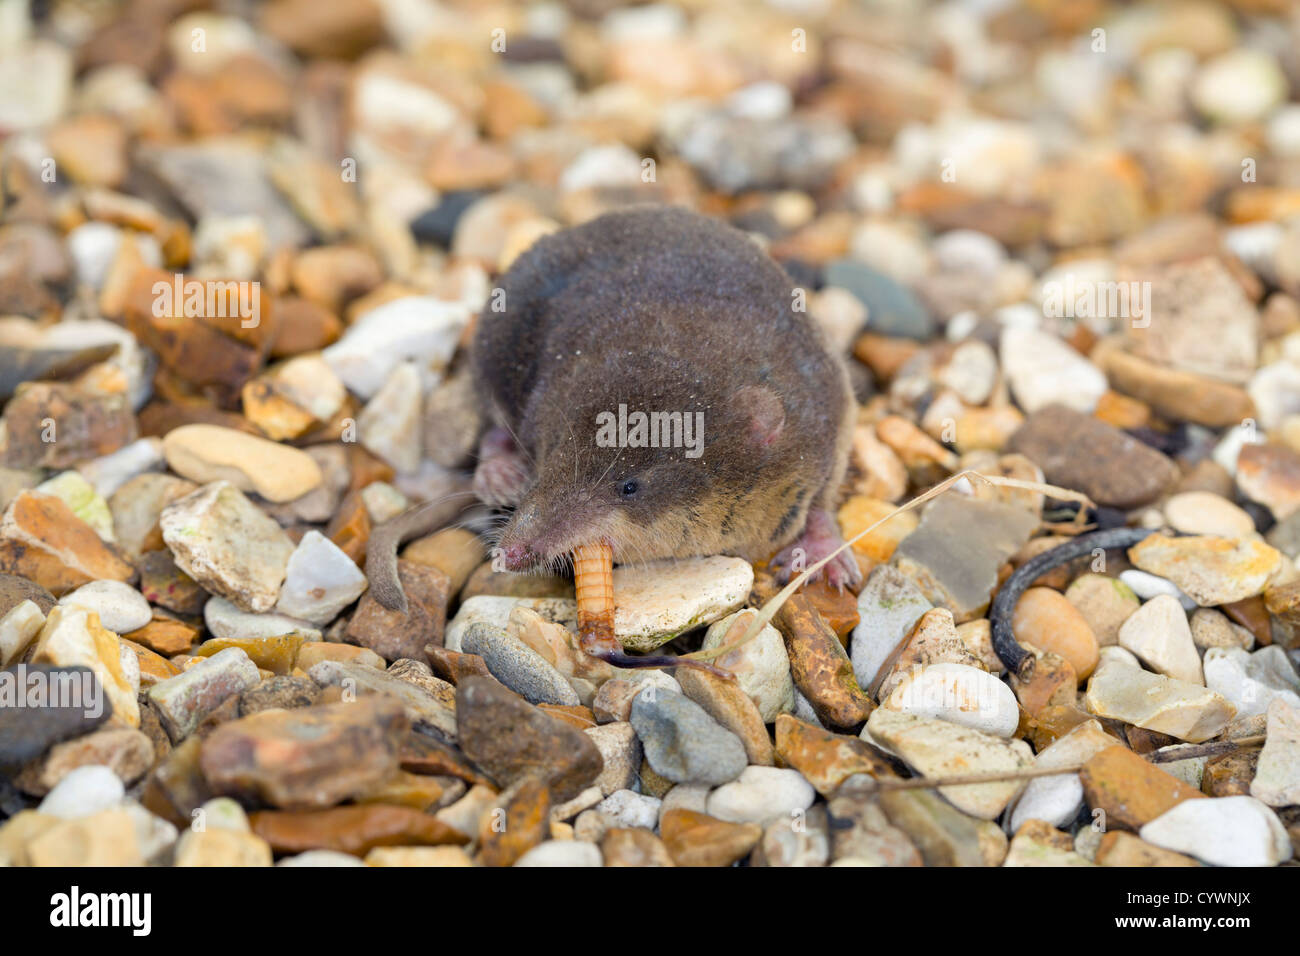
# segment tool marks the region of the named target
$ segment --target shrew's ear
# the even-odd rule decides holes
[[[765,450],[774,445],[780,436],[785,423],[785,411],[780,399],[774,391],[760,386],[744,386],[735,393],[736,406],[748,419],[749,436],[755,447],[760,450]]]

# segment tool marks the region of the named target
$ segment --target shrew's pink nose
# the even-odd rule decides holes
[[[525,544],[516,542],[499,549],[499,557],[501,565],[507,570],[514,571],[526,570],[533,562],[533,555],[531,551]]]

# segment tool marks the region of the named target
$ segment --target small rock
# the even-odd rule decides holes
[[[1203,663],[1206,686],[1224,697],[1235,709],[1238,719],[1266,713],[1273,699],[1282,698],[1293,706],[1300,706],[1300,678],[1280,647],[1271,645],[1250,653],[1237,647],[1213,648],[1206,651]]]
[[[606,867],[673,867],[675,863],[663,841],[648,829],[607,828],[599,834],[600,850]],[[593,811],[588,811],[603,822],[603,817]]]
[[[900,712],[944,720],[998,737],[1011,737],[1017,729],[1020,718],[1020,710],[1013,692],[1004,683],[985,671],[962,663],[939,662],[911,671],[895,687],[881,706]]]
[[[736,736],[745,748],[748,761],[751,765],[771,766],[773,760],[772,747],[763,719],[753,701],[736,682],[725,680],[708,671],[688,667],[680,669],[678,680],[682,693],[699,705],[717,722]]]
[[[422,660],[425,644],[443,644],[449,581],[447,576],[436,568],[417,565],[398,560],[398,576],[408,601],[407,613],[385,608],[368,592],[363,595],[356,611],[349,622],[346,633],[352,641],[375,651],[388,660],[411,659]]]
[[[1197,602],[1185,594],[1172,581],[1144,571],[1130,569],[1120,572],[1120,582],[1130,588],[1139,599],[1147,600],[1163,594],[1175,597],[1184,608],[1189,611],[1197,607]]]
[[[1274,698],[1267,707],[1267,738],[1260,754],[1256,771],[1250,789],[1251,796],[1275,808],[1300,803],[1300,709],[1282,698]]]
[[[747,761],[742,741],[711,718],[701,707],[681,694],[658,690],[652,695],[643,692],[633,700],[631,722],[642,742],[647,760],[655,772],[677,783],[725,783],[737,777],[745,768]]]
[[[125,792],[122,780],[107,766],[87,765],[73,769],[53,788],[36,809],[40,813],[66,820],[85,818],[116,807],[122,802]]]
[[[876,801],[850,792],[836,795],[827,803],[828,823],[831,832],[832,854],[835,866],[870,866],[901,867],[922,865],[921,854],[905,833],[891,823]]]
[[[854,631],[850,645],[853,668],[859,685],[864,688],[875,686],[881,668],[911,632],[917,621],[932,606],[908,576],[892,566],[882,565],[872,571],[858,599],[858,609],[861,621]]]
[[[789,715],[781,715],[776,722],[775,755],[781,763],[796,770],[824,796],[832,795],[850,776],[861,773],[876,777],[890,777],[893,772],[884,756],[871,745],[856,737],[836,734],[811,725]]]
[[[212,597],[203,606],[204,621],[209,632],[216,638],[234,641],[244,641],[289,634],[300,634],[307,640],[318,640],[321,635],[304,621],[281,614],[272,613],[254,614],[243,610],[224,598]]]
[[[1142,605],[1136,594],[1121,580],[1100,574],[1088,573],[1076,578],[1066,590],[1065,597],[1082,615],[1095,637],[1098,645],[1104,648],[1118,643],[1121,625]]]
[[[129,812],[120,808],[111,808],[90,815],[66,820],[47,829],[28,843],[27,850],[30,865],[44,867],[94,866],[105,867],[140,866],[144,861],[137,840],[135,823]]]
[[[494,677],[533,704],[544,703],[564,705],[576,705],[580,703],[579,696],[562,674],[552,666],[539,654],[501,629],[481,622],[470,625],[464,632],[461,643],[464,652],[481,656]]]
[[[147,601],[138,591],[123,582],[111,580],[103,580],[91,582],[64,596],[59,603],[64,606],[81,608],[98,614],[102,625],[110,631],[121,634],[142,628],[152,620],[152,612]]]
[[[817,793],[797,770],[751,765],[744,770],[736,780],[718,787],[709,795],[706,812],[712,817],[734,823],[768,823],[778,819],[790,820],[796,818],[811,806]]]
[[[665,813],[660,825],[662,839],[674,863],[679,866],[726,866],[745,857],[752,849],[762,835],[762,827],[756,824],[724,822],[707,815],[684,809],[676,809]]]
[[[1122,746],[1110,746],[1096,753],[1088,759],[1079,775],[1090,808],[1104,812],[1105,827],[1115,825],[1136,830],[1183,801],[1203,799],[1204,794]]]
[[[134,569],[103,541],[95,530],[83,521],[59,498],[31,491],[23,491],[13,501],[0,520],[0,571],[21,576],[57,595],[65,594],[91,581],[104,580],[128,581],[134,577]]]
[[[1091,675],[1098,662],[1099,645],[1096,638],[1083,615],[1059,592],[1043,587],[1032,587],[1025,591],[1016,605],[1012,620],[1013,631],[1017,641],[1060,656],[1070,664],[1079,678],[1084,679]]]
[[[599,867],[604,865],[600,849],[593,844],[579,840],[548,840],[532,848],[525,853],[514,863],[514,867]]]
[[[873,713],[863,732],[863,739],[875,739],[896,752],[919,772],[927,776],[941,776],[975,772],[1014,771],[1026,768],[1033,762],[1033,756],[1027,744],[1019,740],[1007,741],[941,720],[901,713],[880,708]],[[1020,788],[1020,782],[1013,781],[943,787],[939,792],[962,811],[983,819],[995,819]]]
[[[399,845],[441,845],[467,843],[466,836],[435,817],[409,808],[379,804],[370,804],[309,811],[260,811],[249,815],[252,831],[279,853],[300,853],[310,850],[332,850],[361,856],[376,846]]]
[[[1156,533],[1129,549],[1129,557],[1139,569],[1166,578],[1202,606],[1214,606],[1236,602],[1262,593],[1271,577],[1276,573],[1282,560],[1281,553],[1258,539],[1239,541],[1210,536],[1169,537]]]
[[[1074,771],[1031,779],[1011,806],[1007,821],[1007,831],[1014,833],[1028,820],[1041,820],[1055,827],[1068,825],[1076,816],[1084,800],[1085,790],[1078,774]],[[1089,760],[1096,753],[1115,746],[1115,739],[1103,731],[1099,722],[1089,719],[1039,752],[1035,761],[1035,769],[1048,769],[1056,767],[1074,767]]]
[[[1094,673],[1088,684],[1085,698],[1088,709],[1097,716],[1120,720],[1143,728],[1168,734],[1193,743],[1203,742],[1219,734],[1236,713],[1236,708],[1221,695],[1208,688],[1149,673],[1120,663],[1108,662]]]
[[[1169,595],[1159,595],[1144,604],[1124,622],[1119,634],[1119,645],[1134,654],[1151,669],[1168,677],[1194,684],[1205,684],[1199,653],[1193,641],[1186,613],[1178,600]]]
[[[1166,849],[1190,855],[1210,865],[1225,866],[1274,866],[1290,858],[1292,849],[1286,830],[1271,809],[1255,798],[1243,795],[1212,799],[1184,801],[1142,827],[1139,834],[1143,840]]]
[[[363,314],[350,325],[342,338],[321,353],[350,390],[364,399],[370,399],[378,393],[402,362],[411,362],[421,369],[446,367],[469,317],[467,307],[430,297],[409,296],[388,302]],[[436,382],[426,377],[421,390],[426,390]]]
[[[1025,455],[1042,469],[1048,482],[1081,491],[1098,504],[1128,509],[1150,502],[1178,478],[1177,469],[1167,457],[1117,429],[1088,415],[1060,405],[1053,405],[1034,412],[1008,442],[1007,450]]]
[[[1205,535],[1231,539],[1240,539],[1252,536],[1255,532],[1254,522],[1246,512],[1219,495],[1206,491],[1189,491],[1173,495],[1164,503],[1163,510],[1167,522],[1176,530],[1191,535]]]
[[[1028,415],[1058,404],[1080,413],[1091,413],[1108,387],[1105,375],[1083,356],[1056,337],[1038,329],[1007,326],[1001,331],[1000,348],[1003,370],[1009,381],[1018,404]]]
[[[320,532],[313,530],[303,536],[288,560],[285,577],[276,605],[278,612],[321,626],[328,624],[346,607],[362,595],[367,586],[366,577],[346,554]]]
[[[205,717],[232,696],[256,686],[261,679],[257,667],[241,649],[229,648],[183,671],[175,677],[158,683],[149,689],[148,696],[174,744],[187,737]]]
[[[712,556],[619,567],[614,571],[614,589],[619,596],[615,613],[615,636],[628,651],[645,652],[653,650],[687,630],[716,622],[745,604],[754,580],[752,565],[743,559],[720,556]]]
[[[457,733],[456,704],[456,688],[432,676],[430,672],[419,682],[405,679],[390,671],[382,671],[357,660],[346,661],[326,659],[314,664],[307,674],[321,687],[342,686],[361,697],[375,694],[390,695],[401,701],[412,724],[424,732],[432,731],[443,739],[454,741]]]
[[[1254,635],[1247,629],[1234,623],[1218,610],[1206,608],[1198,608],[1192,615],[1190,625],[1193,641],[1198,650],[1205,651],[1213,647],[1231,648],[1235,647],[1248,651],[1254,646]]]
[[[764,724],[773,722],[779,714],[789,712],[794,704],[794,685],[784,641],[775,627],[768,623],[754,639],[743,646],[714,660],[714,665],[732,672],[740,689],[751,698]],[[710,650],[736,641],[756,615],[756,611],[745,609],[712,623],[706,632],[701,650]]]
[[[265,840],[251,833],[219,828],[198,831],[190,829],[181,835],[176,847],[173,865],[179,867],[271,867],[273,857],[272,848]]]
[[[654,830],[659,818],[661,799],[639,794],[627,789],[621,789],[609,795],[596,807],[597,811],[605,815],[613,826],[628,828],[642,828]]]
[[[154,747],[147,735],[137,730],[128,728],[115,728],[99,731],[53,746],[39,764],[31,767],[32,784],[23,786],[26,791],[38,795],[48,793],[73,771],[86,766],[95,765],[109,768],[125,785],[135,784],[154,763]]]
[[[288,562],[295,548],[285,532],[228,481],[216,481],[164,507],[160,520],[164,541],[171,550],[179,568],[208,590],[228,599],[244,611],[261,612],[270,610],[275,604]]]
[[[173,429],[164,437],[163,450],[170,468],[181,476],[202,484],[223,481],[243,492],[254,492],[272,502],[291,502],[322,484],[323,476],[315,460],[300,450],[228,428],[214,425],[192,424]]]
[[[599,789],[603,798],[619,790],[632,788],[636,783],[643,756],[641,744],[632,725],[624,720],[588,729],[584,731],[600,752],[603,763],[603,768],[593,785]]]
[[[112,723],[136,728],[140,722],[137,690],[131,686],[122,664],[121,647],[117,636],[101,626],[95,613],[78,608],[57,607],[51,610],[39,635],[31,657],[32,664],[51,664],[57,667],[87,667],[93,672],[112,710]],[[103,704],[88,700],[84,702],[89,709]]]

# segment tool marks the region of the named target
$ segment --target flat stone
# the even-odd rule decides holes
[[[125,793],[123,782],[106,766],[88,765],[73,769],[59,782],[41,802],[37,809],[40,813],[66,820],[88,817],[105,810],[117,807],[123,800]]]
[[[1112,830],[1103,835],[1097,848],[1094,862],[1101,866],[1124,867],[1194,867],[1202,865],[1191,857],[1164,849],[1144,841],[1130,833],[1120,830]]]
[[[515,867],[597,867],[604,866],[600,848],[593,844],[578,840],[548,840],[530,849],[513,863]]]
[[[482,622],[469,625],[462,638],[462,647],[465,653],[475,654],[481,657],[494,677],[533,704],[544,703],[566,705],[580,704],[579,696],[564,675],[528,646],[512,637],[504,630]]]
[[[816,806],[797,819],[777,820],[767,825],[751,859],[751,865],[778,867],[818,867],[827,865],[830,858],[830,836],[826,812],[822,807]]]
[[[1133,653],[1151,669],[1163,675],[1193,684],[1205,684],[1200,656],[1194,643],[1186,613],[1176,598],[1168,595],[1159,595],[1145,603],[1125,621],[1119,632],[1119,645]]]
[[[1100,647],[1116,645],[1119,639],[1120,626],[1139,608],[1141,603],[1131,588],[1119,579],[1096,573],[1087,573],[1075,579],[1065,591],[1065,597],[1080,613],[1087,623]]]
[[[726,783],[739,775],[747,764],[744,746],[738,738],[711,718],[705,710],[681,694],[657,690],[653,693],[639,693],[632,703],[631,721],[644,747],[646,759],[657,774],[678,783]]]
[[[160,514],[166,505],[197,490],[198,486],[193,482],[168,474],[145,473],[128,480],[112,494],[108,501],[113,520],[117,542],[127,554],[135,557],[147,552],[160,550],[165,547],[159,525]]]
[[[1185,800],[1205,799],[1202,793],[1126,748],[1116,745],[1097,752],[1088,759],[1079,775],[1088,804],[1094,811],[1103,810],[1106,827],[1116,826],[1136,830]]]
[[[306,641],[299,648],[295,666],[304,671],[309,671],[315,664],[328,660],[357,663],[383,671],[387,666],[387,662],[373,651],[353,645],[319,641]]]
[[[164,541],[172,552],[178,567],[206,589],[229,600],[245,611],[262,612],[270,610],[275,604],[288,561],[294,549],[292,542],[281,528],[229,482],[216,481],[170,504],[163,510],[160,520]]]
[[[947,493],[925,506],[919,527],[900,544],[892,560],[898,569],[913,580],[923,595],[936,607],[947,607],[959,624],[980,616],[988,605],[997,583],[998,568],[1023,546],[1037,526],[1037,518],[1024,509],[992,501],[979,500]]]
[[[30,644],[39,634],[45,623],[45,617],[37,604],[29,600],[25,600],[10,609],[0,619],[0,665],[6,665],[17,662]]]
[[[550,819],[551,797],[547,784],[535,776],[524,776],[500,794],[493,812],[481,818],[477,835],[479,847],[476,859],[479,866],[499,867],[510,866],[530,849],[546,840],[550,834]]]
[[[259,799],[273,806],[293,810],[325,808],[365,793],[398,771],[398,750],[409,725],[400,702],[380,696],[357,701],[285,711],[267,711],[222,725],[203,741],[199,764],[215,792],[247,799]]]
[[[148,603],[140,592],[120,581],[103,580],[91,582],[64,596],[59,603],[64,606],[79,607],[97,613],[103,626],[116,633],[120,634],[136,630],[148,624],[153,617]]]
[[[771,723],[781,714],[793,710],[795,689],[784,641],[775,627],[768,623],[754,639],[733,651],[712,660],[713,664],[732,673],[740,690],[750,697],[758,711],[763,723]],[[738,641],[757,613],[753,609],[743,609],[710,625],[700,649],[709,650]]]
[[[111,728],[90,733],[82,737],[54,745],[41,760],[24,771],[23,790],[37,796],[48,793],[73,771],[81,767],[94,765],[106,767],[114,773],[123,784],[129,786],[141,778],[154,762],[154,747],[148,736],[140,731],[132,728]]]
[[[241,693],[239,699],[239,716],[246,717],[267,710],[288,710],[314,706],[320,699],[322,691],[312,680],[303,677],[289,676],[273,676],[262,681],[254,687]]]
[[[83,521],[58,497],[24,490],[13,501],[0,519],[0,571],[24,577],[58,597],[94,580],[130,581],[134,576],[134,569],[87,524]]]
[[[261,679],[257,667],[241,649],[229,648],[188,668],[175,677],[158,683],[149,689],[148,697],[173,742],[177,742],[190,735],[203,719],[229,698],[257,685]]]
[[[1300,452],[1276,442],[1248,443],[1242,447],[1237,458],[1235,477],[1238,489],[1247,498],[1266,506],[1278,521],[1283,521],[1300,509]]]
[[[1190,611],[1197,607],[1196,601],[1185,594],[1171,581],[1148,572],[1132,569],[1126,569],[1119,574],[1121,582],[1132,590],[1140,599],[1147,600],[1163,594],[1174,596],[1186,610]]]
[[[1219,734],[1236,713],[1236,708],[1222,696],[1209,688],[1149,673],[1123,664],[1107,662],[1094,673],[1088,684],[1085,699],[1088,709],[1097,716],[1120,720],[1143,728],[1168,734],[1193,743],[1203,742]]]
[[[555,801],[566,801],[592,785],[601,772],[602,762],[599,749],[586,734],[540,711],[494,680],[486,678],[469,678],[455,689],[461,750],[500,783],[508,786],[528,775],[536,775],[548,782]]]
[[[132,686],[123,667],[122,650],[117,635],[103,628],[95,614],[79,608],[57,607],[51,610],[39,635],[31,657],[32,664],[49,664],[58,667],[87,667],[93,672],[112,711],[112,723],[136,728],[140,722],[139,709],[136,699],[137,689]]]
[[[208,630],[214,637],[231,640],[246,640],[290,634],[302,634],[306,640],[320,640],[320,632],[310,626],[307,622],[281,614],[271,613],[249,613],[222,597],[213,597],[206,602],[203,609],[204,622]]]
[[[1203,661],[1206,686],[1223,696],[1235,709],[1238,719],[1264,714],[1275,698],[1282,698],[1293,706],[1300,706],[1300,678],[1281,647],[1271,645],[1250,653],[1238,648],[1212,648],[1206,651]]]
[[[1256,771],[1250,789],[1252,796],[1273,807],[1279,807],[1300,803],[1300,709],[1282,698],[1275,698],[1267,708],[1267,738],[1260,754]]]
[[[609,828],[599,835],[600,849],[606,867],[671,867],[676,865],[663,841],[651,831],[639,828]]]
[[[628,651],[650,652],[687,630],[714,623],[744,605],[754,582],[752,565],[742,559],[722,556],[655,562],[615,568],[614,587],[616,595],[615,636]]]
[[[394,368],[383,385],[368,402],[357,419],[358,440],[370,451],[391,465],[401,474],[418,471],[422,457],[422,422],[423,402],[420,374],[412,363],[401,363]]]
[[[34,492],[58,498],[66,504],[75,516],[90,526],[103,541],[115,542],[111,513],[105,500],[84,477],[73,469],[61,473],[35,486]]]
[[[1006,838],[999,827],[989,821],[981,820],[962,812],[934,792],[926,790],[884,792],[879,798],[880,805],[892,825],[902,831],[919,851],[925,866],[998,866],[1006,852]]]
[[[469,310],[463,305],[425,296],[410,296],[390,301],[363,314],[349,326],[341,339],[323,350],[322,355],[349,390],[365,399],[370,399],[383,387],[400,363],[413,362],[422,368],[445,367],[453,354],[462,331],[469,319]]]
[[[360,597],[368,585],[366,577],[351,559],[332,542],[318,531],[312,530],[303,537],[288,560],[285,577],[276,605],[278,612],[321,626],[328,624],[346,607]]]
[[[1164,504],[1162,510],[1171,527],[1185,534],[1214,536],[1231,539],[1250,538],[1255,532],[1254,520],[1245,511],[1223,497],[1208,491],[1186,491],[1171,496]]]
[[[871,572],[859,596],[858,607],[861,621],[854,630],[850,645],[851,658],[856,678],[862,689],[876,686],[881,669],[902,644],[922,615],[931,609],[931,603],[909,577],[893,566],[883,564]]]
[[[998,737],[1011,737],[1019,726],[1020,708],[1014,694],[1005,683],[981,669],[960,663],[939,662],[908,672],[883,702],[881,706],[904,713],[944,720]]]
[[[1184,801],[1142,827],[1139,834],[1143,840],[1163,848],[1192,856],[1207,864],[1219,866],[1274,866],[1291,858],[1292,847],[1286,831],[1274,812],[1267,805],[1252,797],[1243,795],[1213,799]]]
[[[19,386],[5,407],[3,417],[6,438],[0,462],[13,469],[35,467],[61,469],[116,451],[136,438],[135,422],[130,405],[124,396],[105,394],[73,384],[38,382],[29,382]],[[55,423],[53,432],[49,422]]]
[[[1229,648],[1234,647],[1248,651],[1253,648],[1255,641],[1254,635],[1244,627],[1234,623],[1224,614],[1218,610],[1206,608],[1199,608],[1193,612],[1190,622],[1190,627],[1194,644],[1198,650],[1205,651],[1213,647]]]
[[[774,752],[779,764],[797,769],[824,797],[834,793],[846,779],[856,774],[866,774],[873,777],[891,777],[895,775],[884,755],[873,746],[856,737],[831,733],[788,715],[781,715],[776,722]]]
[[[1211,536],[1168,537],[1161,534],[1153,534],[1129,549],[1129,557],[1138,568],[1170,580],[1202,606],[1213,606],[1236,602],[1262,593],[1283,560],[1281,553],[1258,539],[1239,541]]]
[[[375,847],[395,844],[404,846],[462,844],[469,842],[466,835],[430,815],[409,808],[377,804],[306,811],[258,811],[249,816],[253,832],[279,853],[300,853],[311,850],[331,850],[362,856]]]
[[[545,620],[562,625],[576,633],[577,614],[575,601],[570,598],[540,597],[523,597],[492,595],[477,595],[467,598],[462,597],[460,608],[454,618],[447,624],[443,644],[448,650],[463,652],[461,637],[467,627],[478,620],[507,630],[513,609],[521,606],[533,610]]]
[[[405,658],[423,660],[423,649],[426,644],[443,644],[449,584],[448,576],[436,568],[417,565],[398,560],[398,576],[408,600],[408,609],[405,613],[385,608],[368,592],[364,594],[348,625],[347,635],[354,642],[374,650],[389,661]]]
[[[656,827],[660,813],[661,799],[637,793],[628,789],[621,789],[609,795],[595,809],[607,818],[611,826],[629,828],[643,828],[652,830]]]
[[[202,643],[193,652],[194,656],[207,658],[230,648],[236,648],[244,652],[258,668],[279,675],[287,675],[294,667],[297,654],[304,640],[304,634],[294,633],[264,637],[242,638],[214,638]]]
[[[1033,755],[1027,744],[1019,740],[1008,741],[941,720],[901,713],[881,708],[874,711],[863,732],[863,738],[877,741],[893,750],[920,773],[929,776],[1020,770],[1032,765]],[[1020,788],[1020,781],[1012,781],[943,787],[938,791],[959,809],[976,817],[991,820],[998,816]]]
[[[945,608],[933,608],[922,615],[912,629],[879,687],[877,696],[885,700],[903,683],[919,673],[921,669],[937,663],[954,663],[982,669],[979,660],[969,651],[954,625],[952,613]]]
[[[163,450],[172,471],[201,485],[223,480],[243,492],[255,492],[271,502],[290,502],[321,485],[323,475],[315,460],[300,450],[235,430],[214,425],[192,424],[182,426],[167,433],[163,441]]]
[[[1123,432],[1092,417],[1061,405],[1052,405],[1033,413],[1008,442],[1006,450],[1023,454],[1041,468],[1048,482],[1081,491],[1098,504],[1127,509],[1150,502],[1178,478],[1177,469],[1167,457]]]
[[[342,687],[361,696],[372,694],[386,694],[397,698],[403,705],[412,724],[418,728],[433,731],[445,740],[454,741],[457,733],[456,688],[430,675],[418,684],[358,661],[323,660],[311,667],[307,674],[321,687]]]
[[[1086,358],[1055,336],[1039,329],[1005,326],[1002,332],[999,345],[1002,367],[1018,404],[1028,415],[1055,404],[1060,404],[1080,413],[1091,413],[1108,387],[1105,375]]]
[[[867,307],[871,331],[886,336],[897,336],[926,341],[934,335],[935,321],[921,301],[903,284],[854,260],[842,259],[831,263],[825,268],[824,277],[826,285],[848,290]]]

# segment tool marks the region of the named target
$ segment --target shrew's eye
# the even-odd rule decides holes
[[[636,495],[639,489],[639,485],[637,481],[633,479],[624,481],[620,488],[620,494],[625,498],[630,498]]]

